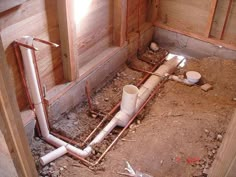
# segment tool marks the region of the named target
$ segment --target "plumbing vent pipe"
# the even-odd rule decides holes
[[[37,80],[35,68],[34,69],[33,56],[31,50],[20,45],[20,50],[21,50],[26,77],[31,94],[33,102],[35,106],[35,110],[36,114],[39,124],[40,130],[42,133],[43,139],[54,146],[59,148],[40,158],[41,165],[45,165],[48,163],[69,152],[78,156],[84,158],[88,157],[91,153],[93,149],[93,145],[99,143],[112,131],[114,127],[119,126],[125,126],[130,119],[137,111],[143,104],[148,97],[152,92],[157,85],[163,80],[167,73],[170,75],[179,64],[181,60],[176,57],[168,61],[161,66],[153,73],[157,73],[158,76],[154,75],[149,78],[142,86],[139,91],[132,86],[124,88],[125,93],[123,94],[133,99],[126,99],[126,96],[123,99],[122,107],[120,111],[116,114],[100,133],[93,139],[85,149],[80,149],[50,134],[47,125],[46,116],[44,112],[43,107],[42,101],[40,95],[39,86]],[[31,46],[33,45],[33,38],[29,36],[25,36],[20,39],[21,42]],[[132,104],[129,105],[127,101],[132,101]],[[127,110],[127,106],[133,109]],[[135,107],[134,109],[134,104],[136,101]]]

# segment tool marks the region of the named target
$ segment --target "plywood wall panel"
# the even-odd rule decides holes
[[[21,80],[19,71],[13,51],[13,49],[11,45],[14,40],[21,37],[21,36],[28,35],[36,37],[58,43],[60,42],[58,22],[57,15],[57,0],[44,1],[46,0],[34,0],[32,1],[28,1],[17,8],[14,8],[10,10],[0,14],[0,27],[2,40],[8,63],[12,69],[11,71],[15,86],[15,90],[17,97],[18,103],[21,109],[22,109],[27,105],[27,101],[24,92]],[[53,49],[45,45],[39,44],[37,42],[36,46],[41,50],[36,53],[39,69],[41,82],[46,85],[48,90],[55,85],[64,81],[63,75],[61,57],[61,52],[60,48]]]
[[[223,27],[226,13],[229,1],[230,0],[223,0],[225,1],[219,0],[218,1],[215,14],[213,21],[211,32],[211,36],[215,37],[216,38],[220,38],[220,37]]]
[[[223,29],[224,22],[225,20],[228,7],[229,3],[229,0],[225,0],[223,1],[218,1],[218,2],[214,18],[211,32],[211,36],[215,38],[220,39],[221,34]],[[236,16],[236,1],[233,1],[231,9],[229,13],[229,16],[228,21],[226,25],[224,35],[222,39],[224,41],[231,44],[236,44],[236,20],[235,22]]]
[[[236,1],[233,1],[229,16],[227,26],[226,24],[225,32],[223,37],[223,41],[224,40],[231,44],[236,44]]]
[[[100,40],[93,46],[91,47],[80,55],[79,56],[79,66],[82,67],[86,65],[88,63],[95,57],[101,53],[112,45],[112,34],[109,34],[105,36]]]
[[[138,26],[142,26],[146,21],[147,23],[147,18],[148,6],[149,0],[128,0],[128,33],[133,32],[137,32],[139,30],[138,27]]]
[[[163,23],[169,26],[179,29],[196,33],[200,34],[204,34],[204,33],[206,29],[210,6],[211,4],[211,0],[160,0],[160,3],[158,15],[158,19]]]
[[[85,17],[83,17],[76,27],[76,45],[75,47],[78,53],[78,58],[79,68],[81,68],[89,62],[103,51],[108,48],[112,45],[113,33],[113,0],[92,0],[91,4],[87,13]]]

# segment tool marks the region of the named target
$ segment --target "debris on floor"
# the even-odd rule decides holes
[[[125,171],[129,172],[127,173],[117,172],[118,174],[126,176],[135,177],[153,177],[151,175],[144,173],[141,172],[137,170],[134,170],[131,165],[130,165],[128,161],[126,161],[127,168],[126,166]]]
[[[154,42],[151,42],[150,47],[151,50],[155,52],[157,52],[159,49],[158,45]]]
[[[207,83],[201,86],[201,88],[202,90],[206,92],[213,89],[213,86]]]
[[[161,91],[147,106],[132,124],[129,129],[109,152],[105,158],[96,168],[87,168],[79,160],[66,156],[42,168],[38,162],[39,157],[51,151],[53,148],[37,138],[33,139],[32,149],[38,170],[41,176],[47,176],[74,177],[78,176],[85,177],[89,176],[93,177],[97,176],[110,177],[110,176],[119,177],[113,170],[123,172],[123,160],[128,161],[133,165],[140,168],[142,172],[147,172],[156,177],[161,177],[165,176],[172,177],[187,176],[185,177],[202,176],[206,176],[207,171],[211,167],[224,136],[225,131],[233,109],[236,105],[232,100],[235,96],[235,92],[236,82],[231,79],[236,73],[235,61],[212,58],[205,58],[201,59],[187,59],[185,68],[181,68],[174,74],[183,76],[185,71],[197,71],[203,75],[202,82],[214,85],[214,89],[207,93],[200,90],[199,87],[188,87],[170,80],[166,84]],[[103,118],[101,115],[94,115],[90,113],[86,102],[80,106],[73,108],[71,111],[64,113],[56,123],[52,125],[53,129],[63,135],[82,143],[85,139]],[[116,75],[114,79],[109,81],[104,87],[91,95],[93,107],[97,110],[107,114],[111,109],[118,102],[121,97],[122,87],[127,84],[133,84],[137,83],[144,73],[135,71],[125,66]],[[149,50],[139,59],[134,60],[133,65],[148,71],[152,65],[142,61],[141,58],[150,62],[155,62],[164,55],[165,51],[160,48],[157,53]],[[105,140],[100,144],[96,145],[94,155],[88,160],[95,161],[112,141],[121,130],[116,127]],[[110,120],[104,122],[103,126]],[[213,65],[216,67],[208,67]]]

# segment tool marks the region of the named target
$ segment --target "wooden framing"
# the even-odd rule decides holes
[[[222,40],[224,35],[226,26],[228,21],[229,16],[232,5],[233,0],[229,0],[229,2],[226,14],[224,21],[224,23],[220,37],[221,41]]]
[[[218,151],[217,155],[210,172],[209,177],[234,177],[236,173],[236,110],[235,110],[230,123],[228,129],[226,133],[223,141],[219,150]]]
[[[188,36],[195,38],[199,40],[203,41],[216,45],[225,47],[229,49],[236,50],[236,45],[226,43],[220,40],[212,38],[205,37],[199,34],[194,33],[192,32],[184,31],[171,27],[159,22],[155,22],[155,26],[160,28],[168,30],[174,32],[182,34]]]
[[[30,151],[24,130],[22,120],[21,122],[20,114],[16,99],[16,96],[13,89],[14,87],[9,71],[9,67],[6,61],[5,54],[2,44],[2,41],[0,40],[0,83],[0,128],[5,138],[7,145],[15,166],[17,172],[19,177],[30,177],[37,176],[37,174],[33,159]]]
[[[67,81],[75,81],[78,75],[78,67],[76,61],[76,50],[74,49],[75,37],[75,32],[76,32],[74,19],[73,14],[73,1],[69,0],[59,0],[57,1],[58,5],[58,10],[59,26],[61,43],[61,47],[63,64],[64,76]]]
[[[113,31],[113,44],[117,46],[123,46],[125,44],[126,38],[126,31],[127,24],[126,26],[127,14],[127,0],[114,0],[114,7],[113,22],[114,26]]]
[[[212,0],[211,3],[211,4],[208,20],[206,30],[205,36],[207,37],[211,36],[210,35],[211,30],[214,17],[217,4],[218,0]]]
[[[147,21],[153,23],[156,21],[157,17],[158,10],[159,6],[160,0],[149,0],[148,3],[148,10],[149,8],[147,16]]]

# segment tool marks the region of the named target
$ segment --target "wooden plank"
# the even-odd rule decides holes
[[[148,3],[147,21],[153,23],[157,20],[158,11],[160,0],[149,0]]]
[[[87,50],[95,45],[107,35],[112,33],[113,30],[112,25],[104,24],[106,25],[103,25],[98,28],[97,28],[93,31],[88,32],[87,34],[77,38],[76,43],[77,48],[78,50],[79,55],[80,55]]]
[[[21,122],[20,115],[19,109],[16,100],[15,94],[13,90],[14,86],[12,82],[11,78],[9,74],[9,66],[7,65],[3,47],[1,39],[0,40],[0,83],[0,128],[5,138],[9,150],[18,174],[18,176],[26,177],[30,177],[37,176],[37,174],[32,155],[31,154],[24,130],[22,120]]]
[[[0,149],[0,172],[1,176],[6,177],[18,177],[16,170],[11,157],[4,137],[1,131],[0,132],[0,140],[1,144]]]
[[[229,16],[231,9],[233,0],[229,0],[228,8],[227,9],[225,18],[224,23],[220,37],[220,39],[224,39],[223,38],[225,31],[226,26],[229,18]]]
[[[3,1],[5,0],[0,0],[0,12],[4,12],[5,11],[21,4],[25,2],[27,0],[11,0]]]
[[[207,23],[206,27],[206,31],[205,36],[208,37],[209,37],[211,30],[214,17],[217,4],[218,0],[211,0],[211,5],[209,14]]]
[[[9,10],[0,14],[0,29],[4,48],[8,64],[10,65],[11,71],[11,77],[14,78],[15,90],[17,96],[18,104],[21,110],[27,106],[27,102],[22,85],[18,67],[12,46],[12,42],[17,39],[25,35],[30,35],[39,38],[57,43],[60,43],[60,37],[58,25],[57,14],[57,0],[44,1],[40,0],[35,0],[33,1],[28,1],[24,3],[20,6]],[[35,42],[34,44],[41,50],[36,53],[37,57],[38,64],[40,65],[39,69],[41,80],[46,85],[48,90],[49,89],[56,85],[55,84],[63,82],[64,80],[63,72],[60,73],[58,68],[62,68],[61,48],[52,48],[46,45]],[[48,62],[50,64],[48,67]]]
[[[58,0],[58,9],[59,27],[61,43],[62,54],[64,77],[66,80],[71,81],[76,80],[76,79],[78,75],[77,65],[75,57],[77,56],[76,50],[74,50],[74,45],[75,41],[74,40],[76,36],[75,33],[76,32],[73,14],[74,14],[73,5],[72,1],[68,0]]]
[[[168,30],[174,32],[182,34],[188,36],[198,39],[202,41],[203,41],[216,45],[225,47],[232,50],[236,50],[236,45],[227,43],[224,41],[223,41],[216,39],[212,38],[208,38],[204,36],[191,32],[187,31],[185,31],[181,29],[174,28],[170,26],[168,26],[165,24],[159,22],[155,22],[155,26],[160,28]]]
[[[209,14],[209,8],[212,0],[160,0],[160,5],[159,9],[158,16],[159,21],[163,23],[178,29],[181,29],[185,31],[189,31],[195,33],[201,34],[201,35],[205,34],[205,31]]]
[[[117,46],[121,46],[124,45],[125,41],[127,40],[126,37],[126,23],[127,17],[126,19],[127,13],[127,0],[114,0],[114,6],[113,23],[114,24],[113,31],[113,44]]]
[[[98,55],[108,48],[112,45],[112,34],[108,34],[105,36],[98,42],[91,47],[87,49],[87,50],[78,56],[78,60],[80,67],[80,69],[89,62],[90,62]]]
[[[219,149],[212,167],[209,174],[209,177],[233,177],[231,174],[233,173],[231,172],[236,170],[234,168],[236,164],[236,110],[234,110],[233,116],[223,140],[223,141]]]

